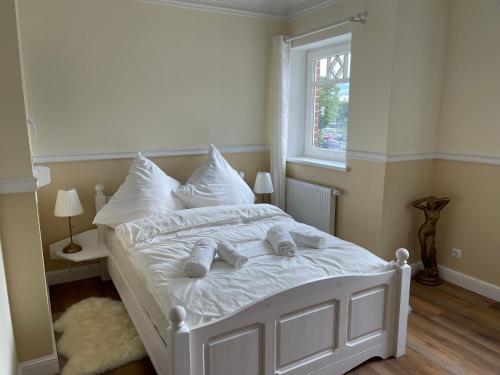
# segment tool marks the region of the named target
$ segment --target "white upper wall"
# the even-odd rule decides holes
[[[0,4],[0,44],[2,48],[0,70],[0,180],[26,179],[33,176],[32,171],[28,138],[28,132],[26,120],[23,94],[16,20],[15,0],[2,0]]]
[[[448,55],[443,96],[442,123],[439,138],[439,152],[453,153],[500,157],[500,11],[497,0],[452,0],[450,8]]]
[[[129,151],[176,147],[202,146],[212,142],[222,145],[262,144],[267,142],[268,100],[272,36],[283,30],[284,22],[198,11],[129,0],[44,0],[19,0],[22,48],[29,113],[38,126],[38,135],[33,141],[34,156],[64,154]]]
[[[425,153],[434,153],[437,149],[437,139],[440,122],[442,92],[446,55],[448,16],[448,0],[399,0],[397,4],[397,19],[392,81],[389,131],[388,136],[387,153],[392,154]]]

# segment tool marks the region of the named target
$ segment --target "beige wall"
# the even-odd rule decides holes
[[[23,60],[30,115],[38,126],[38,136],[33,141],[33,155],[64,154],[144,150],[171,147],[205,146],[212,142],[221,145],[267,144],[268,94],[272,37],[284,29],[284,22],[206,12],[130,0],[44,0],[19,0]]]
[[[7,289],[5,275],[5,269],[3,260],[1,238],[0,239],[0,315],[2,318],[0,333],[0,353],[0,373],[7,375],[13,375],[17,373],[17,368],[18,364],[13,330]]]
[[[54,353],[52,330],[46,288],[37,209],[36,194],[32,193],[0,194],[0,234],[2,241],[2,251],[18,358],[21,362]],[[32,178],[31,159],[25,115],[16,23],[15,0],[0,1],[0,44],[2,48],[2,63],[0,67],[0,180],[5,179],[11,180]]]
[[[98,161],[57,163],[50,164],[52,183],[39,190],[39,210],[45,257],[45,263],[47,271],[73,266],[67,262],[52,260],[49,255],[48,246],[52,243],[68,237],[68,220],[55,217],[53,213],[57,189],[70,186],[76,187],[85,213],[72,219],[75,229],[75,234],[92,228],[92,221],[95,214],[94,198],[95,194],[95,184],[100,183],[104,184],[106,194],[113,194],[126,177],[132,159],[120,159]],[[264,152],[251,153],[231,154],[224,155],[234,168],[245,173],[245,179],[252,188],[258,171],[269,170],[269,152]],[[195,169],[207,159],[205,155],[187,156],[152,158],[166,173],[182,182],[186,181]]]
[[[52,326],[47,294],[36,201],[36,195],[32,193],[20,193],[18,194],[0,195],[0,228],[9,294],[10,298],[13,324],[19,361],[22,362],[54,353]]]
[[[417,233],[417,229],[424,221],[423,213],[411,205],[414,200],[432,194],[434,190],[434,175],[435,161],[431,160],[390,163],[386,165],[385,174],[381,244],[380,255],[386,259],[392,259],[396,248],[405,247],[410,251],[410,262],[419,261],[420,255]]]
[[[496,0],[452,0],[450,8],[449,36],[446,73],[446,81],[443,93],[443,105],[442,118],[439,141],[439,152],[445,152],[500,157],[500,76],[499,72],[500,60],[500,16]]]
[[[500,240],[498,235],[500,226],[500,196],[499,192],[500,180],[500,166],[487,165],[439,160],[436,166],[436,186],[435,193],[440,196],[450,196],[451,202],[442,213],[438,231],[439,263],[448,267],[500,286],[500,274],[499,270],[500,258]],[[454,247],[462,249],[462,259],[451,258],[451,249]]]

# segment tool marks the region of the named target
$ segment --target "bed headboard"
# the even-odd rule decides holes
[[[104,185],[102,184],[96,184],[95,187],[95,205],[96,213],[100,211],[100,210],[107,202],[111,197],[112,196],[106,196],[104,193]],[[98,242],[100,243],[105,242],[105,239],[106,227],[107,226],[98,224],[97,226],[98,230]]]

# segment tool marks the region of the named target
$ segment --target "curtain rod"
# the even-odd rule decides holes
[[[291,37],[284,37],[285,44],[286,43],[296,40],[325,31],[341,26],[346,24],[355,23],[365,24],[368,17],[368,11],[363,11],[365,12],[361,12],[354,16],[351,16],[341,21],[331,25],[318,29]]]

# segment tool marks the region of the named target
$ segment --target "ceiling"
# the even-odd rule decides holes
[[[330,4],[341,1],[342,0],[152,0],[155,2],[200,9],[204,9],[244,15],[265,16],[269,17],[284,18],[297,16],[323,7]]]

